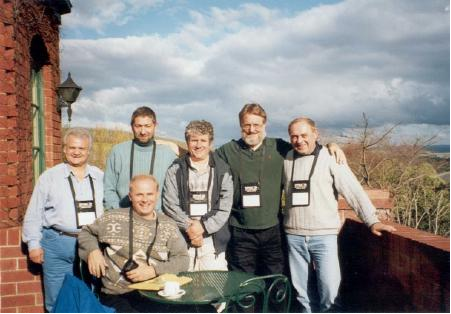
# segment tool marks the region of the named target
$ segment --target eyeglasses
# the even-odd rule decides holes
[[[263,128],[263,124],[245,124],[241,125],[242,130],[245,131],[249,131],[253,128],[254,130],[259,131]]]

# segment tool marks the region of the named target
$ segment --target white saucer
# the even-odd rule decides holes
[[[175,299],[179,298],[185,294],[186,292],[185,290],[181,289],[180,289],[178,293],[174,295],[166,295],[164,291],[165,290],[162,290],[158,291],[158,295],[163,297],[167,299]]]

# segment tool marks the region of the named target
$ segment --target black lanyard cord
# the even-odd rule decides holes
[[[209,174],[207,186],[207,204],[208,208],[210,208],[209,199],[209,193],[212,181],[212,175],[213,167],[209,166],[210,167],[209,172]],[[190,195],[191,189],[190,191],[189,184],[189,168],[188,171],[188,195]]]
[[[133,234],[133,207],[130,207],[129,214],[129,259],[130,261],[133,257],[133,241],[134,243]],[[152,241],[147,250],[146,255],[148,259],[150,255],[150,253],[154,245],[157,238],[157,234],[159,223],[158,219],[158,215],[159,214],[155,213],[156,220],[155,233],[154,237]]]
[[[71,180],[71,176],[69,173],[68,179],[74,203],[75,212],[77,212],[76,195],[72,179]],[[92,195],[93,203],[94,210],[96,210],[95,193],[94,184],[91,175],[88,175],[89,178]]]
[[[131,144],[130,159],[130,180],[132,179],[133,175],[134,154],[134,150],[135,142],[133,139]],[[153,172],[156,154],[156,143],[153,139],[153,147],[151,161],[150,169],[149,174],[153,175]]]
[[[314,157],[314,158],[311,169],[309,175],[308,180],[310,181],[311,178],[314,172],[319,154],[320,151],[322,147],[320,144],[319,146],[315,148]],[[302,157],[294,150],[293,151],[293,159],[291,175],[291,179],[292,183],[294,179],[294,174],[295,162],[298,157]]]

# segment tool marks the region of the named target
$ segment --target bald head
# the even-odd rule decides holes
[[[150,175],[138,175],[133,177],[130,183],[129,192],[129,197],[133,207],[134,211],[143,218],[149,220],[154,219],[155,215],[155,211],[154,210],[157,203],[158,198],[159,194],[159,186],[158,182],[154,176]]]

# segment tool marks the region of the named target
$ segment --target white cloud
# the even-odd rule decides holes
[[[142,13],[161,4],[165,0],[97,0],[93,1],[79,0],[72,0],[73,7],[71,13],[63,16],[63,22],[66,28],[80,28],[93,29],[100,33],[102,33],[105,27],[110,24],[119,25],[124,25],[132,18],[138,14]]]
[[[269,135],[285,137],[287,123],[296,116],[309,115],[325,128],[343,128],[353,126],[364,111],[373,120],[376,126],[400,122],[406,125],[444,125],[449,127],[449,13],[447,1],[375,1],[347,0],[334,5],[323,5],[285,17],[279,10],[273,10],[257,4],[244,4],[236,8],[227,9],[213,8],[207,11],[191,12],[192,20],[174,33],[164,36],[159,35],[91,40],[62,40],[62,66],[71,71],[75,80],[84,87],[80,100],[74,105],[74,120],[84,116],[84,121],[128,123],[129,116],[136,106],[149,105],[156,110],[160,123],[159,131],[167,135],[182,138],[184,126],[191,119],[205,118],[214,123],[219,143],[238,136],[237,114],[244,103],[251,101],[261,102],[269,114]],[[432,131],[426,127],[416,129],[426,132]],[[144,2],[150,7],[152,2]]]

